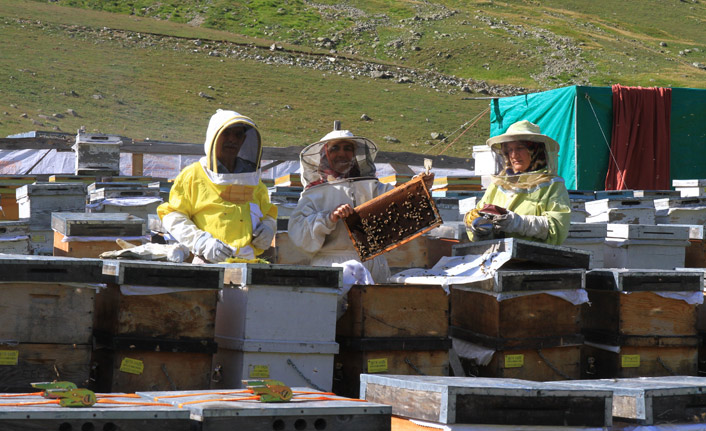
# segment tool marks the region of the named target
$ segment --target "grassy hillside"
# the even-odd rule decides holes
[[[354,2],[318,1],[188,1],[0,0],[0,36],[5,43],[0,58],[0,136],[32,130],[58,130],[73,132],[79,128],[134,137],[187,142],[202,142],[208,117],[218,108],[236,109],[259,123],[267,146],[303,145],[322,137],[336,118],[355,132],[370,137],[386,150],[469,156],[471,146],[483,143],[488,133],[487,113],[464,135],[462,126],[475,120],[488,107],[488,100],[469,99],[490,94],[506,95],[574,84],[706,87],[706,41],[703,37],[706,5],[696,0],[632,0],[619,3],[604,1],[445,1],[427,2],[366,0]],[[433,132],[449,136],[445,142],[430,139]],[[360,120],[364,113],[373,121]]]

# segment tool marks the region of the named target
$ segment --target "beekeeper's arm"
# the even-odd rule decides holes
[[[197,227],[187,214],[191,207],[188,192],[183,180],[177,177],[171,191],[169,200],[158,207],[157,211],[162,221],[163,227],[180,243],[186,246],[194,255],[199,256],[210,262],[221,262],[234,255],[234,249],[220,240],[215,238],[209,233]]]
[[[302,196],[295,210],[290,216],[288,227],[288,234],[293,243],[298,247],[310,253],[315,253],[321,249],[327,236],[334,231],[338,222],[339,218],[335,217],[331,217],[333,211],[324,209],[323,201],[324,197],[320,194],[315,194],[313,199],[309,196]],[[336,208],[340,207],[336,204]]]

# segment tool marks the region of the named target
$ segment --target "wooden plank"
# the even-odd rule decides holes
[[[693,292],[703,290],[703,271],[683,271],[660,269],[594,269],[586,273],[586,288],[594,290],[605,290],[629,292],[647,291],[678,292]]]
[[[77,259],[66,257],[36,256],[6,255],[0,255],[0,265],[4,270],[0,272],[0,282],[50,282],[61,283],[65,282],[86,283],[99,283],[103,281],[102,273],[103,261],[99,259]]]
[[[144,172],[144,154],[132,153],[132,176],[142,176]]]
[[[177,339],[181,338],[212,339],[215,335],[215,324],[218,290],[206,289],[199,289],[156,294],[138,295],[125,295],[120,292],[120,286],[110,283],[95,296],[95,321],[94,326],[96,331],[116,336],[127,336]]]
[[[16,365],[6,365],[0,366],[0,392],[16,392],[25,393],[34,391],[30,384],[34,382],[64,380],[73,382],[80,386],[88,384],[91,367],[91,344],[37,344],[31,343],[8,344],[0,344],[3,355],[16,355],[18,360]]]
[[[523,296],[498,301],[496,296],[482,292],[460,289],[453,287],[450,298],[451,304],[451,325],[492,337],[507,339],[514,339],[571,335],[580,333],[581,327],[581,322],[580,318],[581,306],[572,304],[561,298],[543,293]]]
[[[666,298],[653,292],[634,292],[629,295],[617,292],[588,289],[589,303],[582,304],[582,326],[584,330],[589,331],[620,335],[649,336],[693,336],[697,335],[696,323],[697,319],[697,306],[678,299]]]
[[[338,396],[321,393],[313,389],[304,387],[291,387],[297,402],[279,403],[263,403],[254,400],[238,401],[237,398],[251,396],[243,393],[224,394],[222,390],[202,391],[158,392],[139,392],[138,394],[158,402],[167,402],[175,405],[182,404],[184,409],[190,411],[196,422],[195,429],[203,431],[261,430],[320,430],[353,431],[390,431],[391,406],[371,402],[365,403]],[[322,396],[331,400],[315,400]],[[228,397],[231,401],[218,401]]]
[[[90,285],[49,283],[0,283],[0,292],[3,298],[3,303],[0,307],[0,340],[12,340],[23,343],[91,344],[93,325],[95,287]]]
[[[612,422],[611,410],[612,392],[608,390],[588,390],[576,388],[552,388],[551,383],[545,383],[506,379],[417,376],[391,376],[367,374],[361,376],[361,395],[367,400],[391,405],[393,414],[401,417],[431,421],[444,424],[464,424],[562,426],[610,426]]]
[[[125,350],[115,351],[107,349],[97,349],[93,355],[93,359],[96,364],[96,390],[103,393],[118,392],[125,392],[129,393],[150,390],[175,390],[208,389],[211,376],[212,354],[204,353],[162,352],[131,350]],[[136,373],[132,370],[122,367],[125,358],[133,363],[139,363],[142,371]]]
[[[379,285],[365,286],[357,285],[352,287],[348,294],[348,308],[342,317],[336,323],[336,336],[359,337],[413,337],[417,336],[436,337],[447,337],[449,325],[449,300],[447,294],[440,286],[422,285]]]
[[[588,269],[590,262],[590,252],[573,248],[546,244],[510,238],[499,240],[494,240],[466,243],[453,246],[453,256],[474,255],[482,255],[487,252],[506,252],[510,254],[510,261],[505,265],[531,264],[531,268],[536,269],[543,267],[576,268]]]
[[[223,287],[224,270],[222,265],[193,265],[185,263],[130,261],[111,260],[104,263],[103,273],[112,282],[123,285],[151,286],[158,287],[205,289],[219,289]]]
[[[53,255],[59,257],[90,258],[99,258],[100,254],[107,251],[121,250],[114,239],[103,241],[63,241],[66,237],[57,231],[54,231],[54,240]]]

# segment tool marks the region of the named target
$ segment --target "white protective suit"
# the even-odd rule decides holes
[[[305,148],[300,155],[302,170],[302,182],[305,187],[296,208],[290,217],[288,227],[289,236],[293,243],[311,256],[311,266],[330,266],[352,260],[360,260],[342,220],[331,222],[329,216],[334,209],[343,204],[348,204],[354,208],[392,189],[392,185],[379,182],[374,176],[375,168],[373,161],[377,149],[374,143],[364,138],[354,136],[349,131],[339,130],[330,133],[320,141]],[[353,178],[333,178],[322,168],[322,149],[328,141],[345,138],[357,143],[356,156],[356,174],[361,176]],[[387,283],[390,273],[385,256],[378,256],[362,263],[370,273],[376,284]]]
[[[210,119],[204,145],[206,156],[183,169],[176,179],[170,193],[169,201],[159,206],[158,212],[164,227],[175,239],[189,248],[192,253],[206,261],[219,262],[224,257],[222,253],[215,258],[203,253],[203,243],[210,244],[219,240],[228,251],[228,257],[240,261],[252,261],[270,245],[264,240],[261,249],[253,245],[254,234],[265,231],[270,243],[276,229],[277,207],[270,203],[267,188],[260,180],[261,139],[256,125],[252,120],[233,111],[219,110]],[[236,173],[229,173],[217,159],[215,144],[219,136],[224,130],[233,125],[242,125],[246,127],[245,137],[237,156]]]

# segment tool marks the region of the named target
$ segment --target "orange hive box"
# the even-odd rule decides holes
[[[382,195],[355,208],[355,213],[344,220],[354,246],[363,262],[412,240],[442,223],[442,219],[421,176],[387,192]]]

